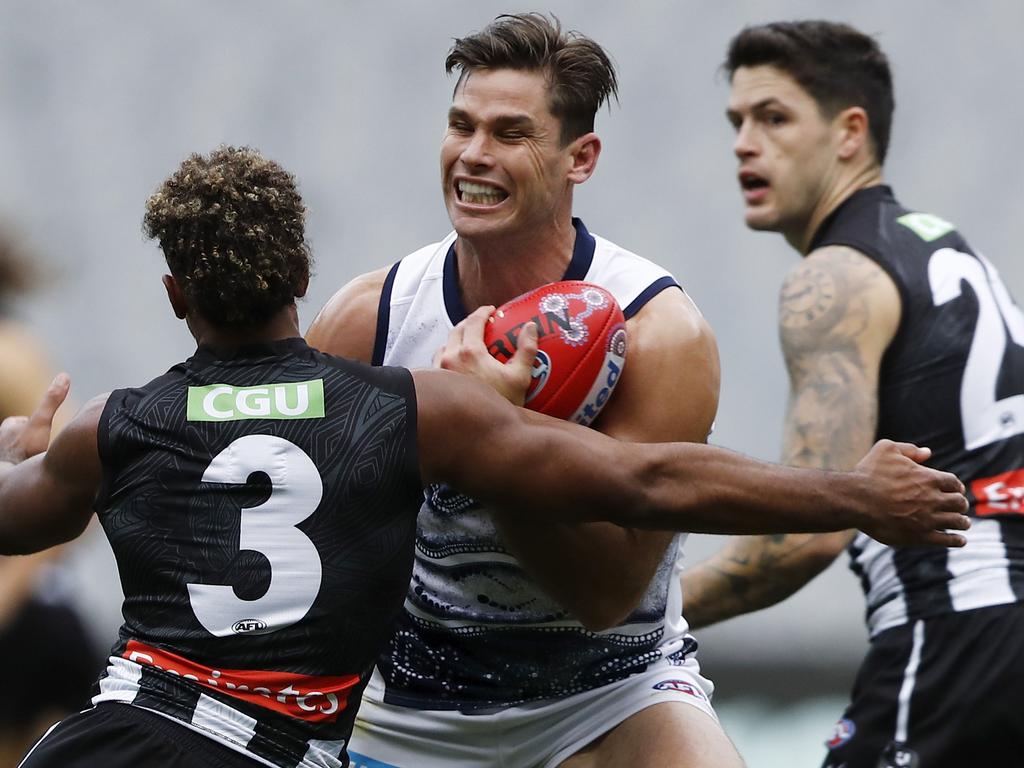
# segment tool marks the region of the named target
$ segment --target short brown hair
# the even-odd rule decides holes
[[[852,106],[862,107],[868,115],[869,129],[878,163],[883,164],[888,149],[894,104],[892,80],[888,60],[875,40],[846,24],[824,21],[774,22],[745,28],[731,41],[724,66],[731,79],[738,68],[765,65],[774,66],[790,75],[816,102],[823,115],[832,118],[840,111]]]
[[[254,149],[222,146],[207,157],[192,153],[147,201],[143,227],[147,236],[158,239],[172,275],[181,283],[186,300],[205,320],[220,326],[252,326],[267,321],[273,312],[293,302],[309,278],[311,258],[304,232],[306,210],[292,175]]]
[[[551,113],[561,121],[561,141],[563,145],[593,130],[595,116],[599,107],[613,97],[617,99],[617,77],[611,59],[599,44],[577,32],[563,32],[557,18],[537,13],[500,15],[484,29],[466,37],[456,39],[445,60],[446,72],[460,71],[460,83],[470,71],[477,69],[511,69],[543,72],[547,80]]]

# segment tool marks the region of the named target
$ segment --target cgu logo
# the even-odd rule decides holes
[[[247,387],[240,387],[224,384],[216,384],[203,387],[188,387],[187,400],[187,421],[229,421],[255,419],[296,419],[323,418],[325,414],[323,379],[317,379],[312,381],[269,384]]]
[[[267,629],[267,623],[258,619],[244,619],[236,622],[232,625],[232,630],[237,634],[248,634],[257,633]]]

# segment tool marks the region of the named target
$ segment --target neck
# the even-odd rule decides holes
[[[194,313],[189,313],[185,319],[198,345],[225,346],[236,346],[274,342],[300,336],[297,309],[294,303],[280,309],[263,324],[240,327],[221,327],[210,323]]]
[[[830,187],[820,199],[809,218],[801,225],[785,235],[788,243],[802,254],[806,255],[816,232],[828,216],[857,191],[883,183],[882,170],[878,165],[872,164],[846,176]]]
[[[561,279],[571,260],[575,243],[576,231],[567,215],[563,220],[546,227],[542,231],[526,233],[520,236],[504,236],[488,239],[459,237],[456,243],[460,288],[466,309],[470,312],[482,305],[500,305],[525,292],[541,285]]]

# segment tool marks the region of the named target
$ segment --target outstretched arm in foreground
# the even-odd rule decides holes
[[[880,441],[851,473],[785,467],[758,461],[720,448],[691,443],[640,444],[620,442],[589,429],[512,406],[490,388],[467,377],[443,371],[415,371],[414,376],[418,402],[418,436],[422,476],[425,482],[445,481],[494,507],[535,518],[539,535],[545,521],[607,520],[630,527],[715,533],[817,532],[858,527],[881,541],[896,545],[963,546],[964,537],[944,531],[969,527],[962,484],[955,476],[918,465],[929,453],[912,445]]]
[[[66,375],[60,374],[52,383],[38,409],[29,417],[10,417],[0,424],[0,554],[23,554],[39,551],[74,538],[84,530],[92,514],[92,505],[100,484],[101,468],[97,444],[98,421],[107,397],[103,396],[92,400],[53,441],[47,450],[54,413],[66,397],[70,385]]]
[[[779,310],[780,336],[791,382],[790,399],[786,419],[782,459],[787,465],[828,469],[850,469],[867,450],[875,437],[877,419],[877,383],[882,356],[897,330],[901,304],[894,284],[877,265],[850,248],[830,247],[817,250],[792,270],[781,291]],[[794,593],[833,562],[855,535],[854,530],[827,534],[783,534],[736,538],[707,560],[686,571],[683,577],[684,613],[693,629],[773,605]]]

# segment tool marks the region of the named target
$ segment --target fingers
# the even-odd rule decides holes
[[[517,339],[517,349],[509,363],[515,365],[524,365],[525,367],[532,368],[535,357],[536,358],[538,347],[538,333],[536,325],[532,322],[528,322],[521,330]]]
[[[957,534],[949,533],[942,531],[935,531],[925,535],[921,545],[948,548],[959,548],[965,546],[967,542],[964,536]]]
[[[70,388],[70,379],[66,373],[60,373],[53,379],[36,410],[29,418],[30,427],[36,427],[49,428],[56,412],[67,396]]]
[[[932,453],[930,448],[924,447],[920,447],[911,443],[886,441],[880,441],[884,443],[891,443],[900,453],[918,463],[922,463],[928,459]]]
[[[933,507],[940,512],[963,514],[968,510],[969,505],[966,496],[958,492],[951,492],[946,494],[934,503]]]
[[[944,492],[956,494],[965,494],[966,488],[957,476],[948,472],[938,472],[938,488]]]
[[[968,530],[971,526],[971,521],[969,517],[963,514],[945,513],[940,515],[936,515],[934,522],[936,528],[958,530]]]

